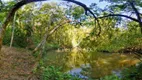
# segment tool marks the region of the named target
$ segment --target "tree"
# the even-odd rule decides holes
[[[67,18],[68,18],[75,24],[76,24],[80,23],[81,25],[81,22],[85,20],[85,16],[86,17],[84,13],[84,9],[82,7],[70,4],[67,4],[67,7],[66,12]]]
[[[15,27],[16,15],[15,16],[13,22],[12,29],[12,33],[11,38],[10,47],[12,47],[14,36]]]
[[[16,11],[21,7],[24,5],[28,4],[28,3],[42,1],[47,1],[45,0],[22,0],[20,1],[14,5],[12,9],[9,11],[8,15],[3,23],[1,28],[0,31],[0,51],[2,47],[3,36],[4,38],[5,31],[7,27],[7,26],[11,20],[12,20],[14,16]],[[80,2],[73,0],[64,0],[62,1],[67,1],[72,2],[83,7],[85,10],[87,14],[87,11],[91,13],[95,19],[97,19],[95,15],[93,13],[86,5]]]
[[[141,7],[141,2],[142,4],[141,0],[106,0],[113,3],[114,3],[114,2],[118,4],[118,2],[120,5],[114,5],[117,6],[124,6],[124,8],[119,8],[123,10],[126,9],[124,5],[127,4],[129,4],[126,6],[130,7],[131,7],[131,8],[134,12],[136,14],[137,18],[133,18],[133,17],[121,14],[109,14],[102,17],[98,17],[101,18],[114,16],[118,16],[127,18],[132,20],[138,23],[139,23],[139,24],[141,28],[141,33],[142,31],[142,26],[141,13],[138,11],[137,6]],[[22,0],[18,2],[13,6],[13,7],[8,14],[8,16],[7,16],[5,21],[3,22],[2,27],[0,30],[0,50],[2,46],[2,42],[3,38],[6,28],[9,23],[13,18],[15,14],[15,13],[18,9],[24,5],[29,4],[27,3],[42,1],[48,1],[46,0]],[[92,11],[84,4],[78,1],[74,0],[64,0],[62,1],[66,1],[74,3],[84,8],[86,14],[89,12],[93,17],[95,20],[96,21],[97,21],[98,25],[100,28],[99,27],[100,32],[97,34],[100,34],[101,30],[101,29],[98,18],[96,16],[93,12],[94,11]],[[103,1],[105,0],[101,0],[99,1]],[[120,3],[122,3],[123,1],[123,4],[121,4]]]
[[[112,3],[107,7],[109,8],[105,8],[107,9],[102,11],[104,11],[108,14],[101,17],[99,18],[110,17],[112,16],[117,17],[123,17],[129,19],[138,23],[140,28],[141,28],[141,34],[142,32],[142,17],[140,12],[142,5],[142,1],[140,0],[99,0],[102,1],[106,1],[110,3]],[[126,14],[128,15],[125,15]]]

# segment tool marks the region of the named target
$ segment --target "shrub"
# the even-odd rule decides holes
[[[3,44],[6,45],[10,45],[11,36],[11,32],[10,28],[7,28],[6,31],[6,33],[3,39]]]
[[[142,63],[141,63],[139,64],[137,65],[139,66],[132,66],[123,70],[122,73],[122,80],[142,80]]]
[[[109,75],[111,76],[106,76],[102,78],[98,79],[101,80],[122,80],[120,78],[115,75]]]
[[[17,28],[15,30],[13,42],[13,46],[18,47],[20,47],[25,48],[27,45],[27,39],[26,41],[27,37],[23,31],[21,29]],[[11,34],[12,36],[11,32],[11,28],[7,28],[6,33],[3,40],[3,44],[5,45],[9,45],[11,40]]]
[[[61,68],[57,68],[53,66],[49,66],[45,68],[44,68],[41,76],[42,80],[82,80],[80,78],[76,76],[72,76],[71,74],[67,73],[61,72]]]

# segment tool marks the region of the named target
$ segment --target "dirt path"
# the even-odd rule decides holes
[[[33,68],[34,62],[35,62],[34,58],[30,53],[28,50],[23,49],[11,48],[4,46],[3,45],[2,52],[3,56],[1,60],[0,69],[0,80],[27,80],[27,76],[28,77],[30,73]]]

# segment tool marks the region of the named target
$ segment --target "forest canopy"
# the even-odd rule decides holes
[[[6,79],[7,75],[11,77],[8,78],[12,80],[15,75],[18,80],[20,76],[17,76],[21,73],[25,71],[26,72],[25,68],[21,67],[22,65],[26,66],[28,73],[24,73],[27,76],[23,76],[23,78],[42,80],[78,80],[87,79],[116,80],[138,80],[142,79],[141,75],[142,75],[141,71],[142,67],[141,63],[142,57],[142,0],[100,0],[95,2],[95,0],[91,0],[92,3],[90,5],[80,0],[64,0],[56,1],[52,2],[52,0],[10,0],[8,1],[4,0],[0,0],[0,50],[1,48],[0,57],[0,65],[3,65],[0,69],[3,72],[9,72],[6,75],[0,72],[2,79]],[[77,68],[81,72],[76,75],[70,71],[74,72]],[[98,4],[105,1],[104,8]],[[19,71],[19,74],[16,73],[10,74],[15,71],[12,70]],[[6,67],[10,71],[5,71]],[[11,67],[7,67],[5,65],[9,65]],[[20,64],[19,67],[16,65]]]

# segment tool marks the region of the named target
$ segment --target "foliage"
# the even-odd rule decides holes
[[[118,36],[114,37],[113,39],[108,42],[105,43],[100,46],[99,46],[97,50],[105,50],[111,52],[115,52],[119,50],[124,48],[132,46],[131,47],[138,45],[136,46],[141,45],[142,45],[140,40],[138,39],[141,38],[141,34],[134,34],[130,33],[132,34],[125,32],[127,33],[122,33]]]
[[[5,18],[5,17],[7,13],[16,2],[17,1],[11,1],[4,3],[6,2],[1,1],[0,8],[0,23],[2,23]]]
[[[21,29],[17,28],[15,30],[14,41],[13,45],[17,47],[21,47],[25,48],[28,44],[24,44],[27,43],[27,36],[26,35]]]
[[[7,27],[6,34],[4,37],[3,44],[5,45],[9,45],[10,44],[11,34],[11,30],[12,29],[8,28]]]
[[[133,8],[131,6],[130,2],[133,2],[135,6],[140,6],[136,8],[139,9],[140,9],[142,3],[141,0],[99,0],[101,1],[105,1],[109,3],[110,3],[112,4],[107,7],[108,11],[115,13],[128,12],[130,13],[133,12]]]
[[[50,40],[52,44],[56,44],[55,43],[59,45],[60,45],[60,47],[64,48],[68,48],[79,47],[80,45],[80,44],[86,36],[87,31],[89,31],[89,29],[84,29],[87,27],[81,27],[77,28],[74,26],[70,24],[66,24],[62,27],[64,28],[57,29],[59,30],[57,31],[52,35],[51,36],[47,41],[50,42]]]
[[[115,26],[116,21],[112,18],[108,18],[110,19],[106,19],[100,20],[101,28],[101,33],[99,37],[95,36],[96,33],[93,29],[92,31],[88,37],[84,38],[84,39],[81,44],[81,47],[84,48],[88,48],[92,50],[103,51],[103,50],[105,51],[112,52],[116,52],[120,49],[122,49],[126,47],[130,47],[131,45],[131,47],[139,45],[142,45],[140,40],[142,36],[140,32],[139,33],[140,28],[136,26],[138,26],[139,25],[135,22],[131,21],[127,23],[127,28],[125,27],[119,27],[119,28]]]
[[[101,46],[106,43],[110,43],[108,42],[113,39],[113,36],[118,36],[119,30],[116,26],[115,28],[115,25],[116,21],[112,18],[107,18],[109,19],[105,18],[107,19],[100,19],[100,24],[101,28],[100,31],[101,29],[100,36],[96,36],[98,32],[99,31],[95,31],[98,30],[97,25],[91,25],[88,27],[94,27],[93,30],[91,30],[88,32],[89,34],[90,35],[85,38],[84,39],[81,46],[83,47],[90,48],[94,50],[99,46]]]
[[[106,76],[102,78],[98,79],[101,80],[122,80],[120,78],[115,75],[109,75],[111,76]]]
[[[18,47],[26,48],[25,47],[29,44],[24,44],[27,43],[27,38],[25,32],[21,31],[23,30],[19,28],[16,28],[15,31],[14,39],[13,46]],[[8,29],[7,27],[6,34],[4,37],[3,45],[4,44],[5,45],[9,45],[10,44],[11,36],[11,27],[9,27]]]
[[[78,6],[76,7],[74,7],[72,12],[71,13],[75,19],[79,19],[80,17],[80,22],[81,20],[82,22],[81,17],[86,15],[82,15],[84,14],[84,9],[82,7]]]
[[[122,73],[122,80],[141,80],[142,78],[142,63],[139,63],[138,66],[132,66],[123,70]]]
[[[59,68],[52,66],[47,66],[49,67],[45,67],[43,70],[43,72],[41,76],[42,76],[41,79],[44,80],[82,80],[80,78],[76,76],[72,76],[71,74],[63,72],[61,72],[61,68]]]
[[[14,42],[13,45],[17,47],[22,47],[24,48],[31,45],[36,45],[41,41],[45,34],[49,32],[61,23],[68,20],[73,21],[75,21],[73,22],[67,23],[63,25],[54,33],[49,37],[46,39],[45,48],[43,51],[39,51],[39,53],[33,55],[37,57],[42,56],[40,60],[43,60],[48,58],[44,56],[46,55],[48,50],[57,49],[61,49],[62,53],[62,49],[66,49],[67,48],[74,51],[67,55],[66,56],[66,64],[70,64],[69,67],[70,67],[74,66],[71,64],[75,63],[80,66],[81,64],[91,58],[87,58],[89,57],[93,57],[92,55],[86,56],[90,53],[83,54],[80,52],[87,50],[92,50],[96,53],[98,51],[116,52],[117,51],[126,47],[128,47],[142,45],[142,39],[141,41],[142,36],[139,31],[140,29],[138,23],[137,23],[133,21],[127,21],[127,23],[124,28],[116,21],[121,21],[121,18],[111,18],[113,17],[108,18],[98,19],[101,27],[98,27],[98,26],[92,17],[86,18],[88,16],[85,16],[84,12],[85,12],[83,8],[78,6],[73,6],[70,11],[67,7],[67,10],[60,6],[56,3],[45,3],[41,5],[32,3],[25,6],[20,9],[17,13],[17,17],[15,21],[16,25],[15,26]],[[62,71],[63,68],[59,68],[51,66],[45,67],[44,63],[42,61],[40,62],[42,69],[42,73],[41,78],[44,80],[80,80],[77,76],[73,76],[67,73],[63,72]],[[129,4],[125,5],[127,1],[125,0],[100,0],[103,1],[107,1],[111,3],[112,3],[108,8],[107,6],[107,11],[102,11],[102,13],[97,14],[97,16],[99,15],[104,16],[112,12],[113,13],[118,13],[127,12],[134,13],[133,9],[132,8]],[[127,78],[127,79],[132,77],[133,76],[137,79],[141,79],[141,74],[139,71],[142,69],[138,67],[134,68],[131,68],[128,70],[124,71],[124,79]],[[11,32],[12,28],[10,24],[8,29],[7,27],[5,38],[4,36],[3,44],[5,45],[9,45],[11,37]],[[9,2],[5,8],[3,8],[1,13],[0,14],[0,20],[2,21],[5,17],[7,10],[16,3],[14,2]],[[99,79],[101,80],[120,80],[117,76],[113,75],[109,76],[108,76],[101,78]],[[134,4],[138,6],[141,6],[141,2],[140,0],[136,0]],[[71,19],[67,18],[71,13]],[[101,66],[97,66],[100,70],[101,72]],[[100,55],[96,56],[98,61],[99,60],[100,60],[98,56]],[[97,35],[100,30],[100,34],[98,37]],[[69,10],[69,14],[65,12]],[[99,8],[94,8],[96,9],[100,11]],[[56,54],[52,53],[52,56]],[[73,24],[76,23],[81,23],[79,24]],[[84,55],[85,57],[87,60],[84,59]],[[134,71],[133,72],[129,71],[130,70]],[[123,25],[124,27],[124,23],[122,23]],[[80,57],[80,61],[78,60]],[[97,64],[96,60],[93,62],[96,62]],[[61,64],[64,62],[60,63]]]

